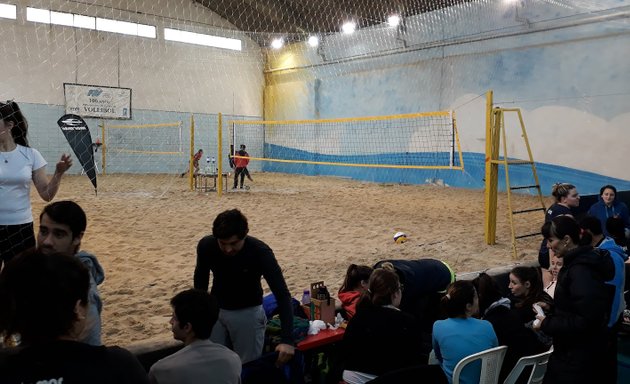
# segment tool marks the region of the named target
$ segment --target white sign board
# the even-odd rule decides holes
[[[64,83],[65,105],[66,114],[76,114],[85,117],[90,117],[110,119],[131,119],[131,89],[78,84]]]

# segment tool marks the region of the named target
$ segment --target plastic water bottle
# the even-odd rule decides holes
[[[306,289],[303,292],[303,297],[302,295],[301,303],[304,305],[309,305],[311,302],[310,290]]]

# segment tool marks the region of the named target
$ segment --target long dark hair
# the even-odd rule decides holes
[[[477,277],[472,280],[473,285],[477,291],[479,300],[479,309],[480,317],[482,317],[486,309],[493,303],[501,299],[503,296],[495,279],[491,276],[484,272],[482,272]]]
[[[344,281],[339,291],[340,293],[355,290],[359,286],[362,281],[368,281],[373,270],[371,266],[351,264],[348,268],[345,276]]]
[[[510,274],[512,274],[518,278],[521,283],[529,282],[530,286],[527,294],[524,298],[519,298],[515,304],[515,307],[521,308],[522,307],[531,307],[535,302],[540,301],[540,297],[544,294],[541,272],[536,267],[518,266],[511,270]]]
[[[448,288],[446,295],[441,298],[441,305],[449,318],[461,317],[466,315],[467,304],[473,304],[476,293],[475,287],[474,287],[472,282],[467,280],[454,281]]]
[[[0,117],[5,123],[12,122],[13,126],[11,130],[11,134],[15,143],[27,147],[29,146],[27,137],[28,127],[28,123],[21,111],[17,103],[13,101],[7,101],[7,103],[0,102]]]
[[[363,292],[357,305],[357,309],[367,306],[382,306],[392,304],[392,295],[401,289],[399,278],[392,266],[388,263],[384,263],[384,265],[380,268],[375,269],[370,276],[368,284],[368,290]]]
[[[576,220],[573,217],[565,215],[554,217],[550,222],[542,226],[541,231],[542,235],[548,240],[552,235],[558,239],[562,239],[566,236],[568,236],[576,246],[580,244],[580,227]]]
[[[89,273],[85,265],[74,256],[59,254],[46,255],[38,251],[31,251],[20,255],[7,263],[0,275],[0,332],[9,335],[19,333],[24,344],[48,342],[69,334],[79,317],[75,312],[75,306],[78,300],[83,306],[88,306],[88,293],[90,285]]]

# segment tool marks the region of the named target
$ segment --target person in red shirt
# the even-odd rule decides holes
[[[344,318],[349,321],[356,313],[356,306],[362,294],[368,287],[368,282],[372,272],[373,272],[373,268],[366,265],[361,265],[351,264],[348,268],[343,284],[338,293],[338,297],[341,302]]]
[[[197,153],[193,156],[193,165],[194,171],[193,175],[197,175],[199,172],[199,162],[203,155],[203,150],[199,149]],[[188,172],[188,169],[187,171],[182,173],[180,177],[184,177]]]
[[[247,176],[250,181],[254,181],[251,177],[247,168],[249,161],[249,154],[245,151],[246,146],[244,144],[240,144],[240,150],[234,155],[240,157],[234,157],[233,161],[235,169],[233,189],[237,188],[239,176],[240,176],[240,188],[243,189],[243,185],[245,176]]]

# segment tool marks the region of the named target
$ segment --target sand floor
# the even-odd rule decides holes
[[[397,258],[408,259],[429,257],[446,260],[458,274],[492,267],[536,259],[540,236],[518,242],[518,260],[512,258],[506,194],[498,194],[497,245],[486,245],[484,239],[484,194],[482,190],[470,190],[431,185],[420,186],[370,183],[334,178],[257,173],[249,191],[230,192],[219,198],[215,192],[190,191],[186,180],[173,175],[139,176],[123,175],[99,176],[99,193],[96,197],[86,176],[65,176],[56,200],[73,199],[86,209],[89,225],[81,248],[96,254],[106,272],[106,281],[99,287],[104,302],[103,323],[104,343],[125,345],[135,341],[162,336],[169,338],[170,298],[178,292],[191,287],[198,239],[210,233],[213,218],[224,209],[240,208],[250,221],[250,234],[268,243],[275,252],[290,290],[297,298],[311,282],[323,280],[333,294],[339,289],[349,263],[373,265],[377,260]],[[540,212],[518,220],[530,231],[538,231],[544,215]],[[523,207],[537,207],[537,200],[530,196],[518,196],[515,201]],[[407,233],[410,240],[403,244],[395,244],[392,237],[397,230]],[[33,194],[33,210],[36,221],[45,203]]]

